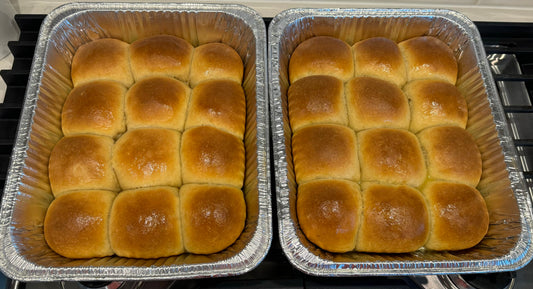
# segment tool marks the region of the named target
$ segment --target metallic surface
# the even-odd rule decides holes
[[[51,12],[43,22],[36,47],[17,136],[14,147],[2,202],[0,225],[1,242],[0,265],[3,272],[10,278],[24,281],[115,280],[137,280],[184,279],[238,275],[252,270],[263,260],[270,246],[272,236],[268,131],[268,109],[266,85],[266,34],[264,21],[254,10],[238,5],[149,3],[74,3],[62,6]],[[77,260],[64,258],[51,251],[43,238],[43,221],[46,210],[52,199],[47,170],[48,157],[53,146],[62,135],[60,127],[60,113],[63,101],[72,87],[70,79],[70,65],[73,54],[79,46],[94,39],[112,37],[129,42],[156,33],[164,33],[176,35],[189,41],[195,46],[209,42],[223,42],[235,48],[243,60],[245,66],[243,87],[247,96],[247,117],[245,137],[246,157],[246,175],[243,189],[247,205],[247,216],[245,228],[238,240],[226,250],[215,254],[205,255],[186,254],[158,259],[135,259],[112,257]]]
[[[447,10],[383,9],[293,9],[281,13],[272,20],[268,34],[271,120],[273,133],[273,150],[279,225],[279,235],[282,248],[292,264],[304,273],[317,276],[410,275],[479,273],[516,270],[526,265],[532,259],[531,240],[531,199],[528,193],[510,131],[489,67],[479,33],[473,23],[461,14]],[[470,115],[467,129],[474,137],[482,153],[484,171],[478,189],[483,195],[489,208],[490,218],[489,232],[480,244],[471,249],[453,252],[435,252],[422,249],[409,254],[370,254],[355,252],[340,254],[332,254],[319,249],[307,240],[299,228],[295,212],[296,186],[293,169],[290,138],[291,134],[287,116],[288,63],[291,53],[300,42],[314,35],[328,35],[340,38],[351,44],[359,40],[374,36],[385,36],[397,41],[420,35],[432,35],[442,40],[450,46],[459,62],[459,74],[457,86],[467,101]]]

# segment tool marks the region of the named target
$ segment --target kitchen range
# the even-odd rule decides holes
[[[205,288],[246,288],[250,287],[265,288],[480,288],[531,288],[533,284],[533,265],[527,265],[517,270],[499,272],[488,270],[482,273],[466,270],[468,274],[386,274],[382,277],[375,273],[362,276],[313,276],[295,268],[286,256],[280,243],[278,215],[279,206],[276,194],[276,176],[275,167],[271,165],[269,175],[270,179],[272,214],[272,238],[267,254],[255,268],[243,274],[211,278],[203,278],[168,280],[144,280],[112,281],[65,281],[41,282],[32,280],[25,282],[7,279],[5,288]],[[472,6],[460,7],[466,15],[471,17],[480,33],[487,59],[496,88],[511,135],[511,140],[518,154],[519,174],[523,174],[529,195],[533,195],[533,104],[533,23],[526,23],[529,15],[533,16],[533,10],[525,6],[515,19],[482,18],[480,10],[475,10]],[[1,75],[7,85],[4,101],[0,106],[0,179],[3,191],[12,151],[15,141],[29,75],[40,28],[48,10],[41,12],[24,7],[25,3],[20,2],[19,13],[15,18],[21,31],[19,40],[10,42],[9,46],[13,55],[12,68],[3,68]],[[268,30],[274,15],[272,10],[260,10],[262,4],[248,5],[259,11]],[[277,156],[271,152],[270,157],[271,164],[277,161]],[[349,3],[340,1],[339,7],[344,6],[353,7]],[[419,3],[421,5],[409,4],[416,8],[426,3]],[[300,7],[296,1],[292,7]],[[275,145],[271,141],[270,150]],[[508,13],[504,8],[502,15]]]

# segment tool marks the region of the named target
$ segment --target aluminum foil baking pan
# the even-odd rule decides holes
[[[321,276],[456,274],[465,273],[516,270],[526,265],[533,256],[531,245],[532,214],[531,201],[524,180],[508,126],[490,71],[480,36],[474,24],[462,14],[447,10],[389,9],[291,9],[278,14],[271,22],[268,33],[271,119],[273,134],[273,149],[280,239],[282,248],[292,264],[304,273]],[[335,36],[351,44],[370,37],[383,36],[398,41],[421,35],[432,35],[442,40],[452,48],[459,62],[458,88],[466,97],[470,115],[467,129],[474,137],[481,151],[484,171],[478,188],[486,200],[490,214],[490,227],[488,233],[481,243],[471,249],[452,252],[436,252],[420,250],[409,254],[372,254],[355,252],[335,254],[321,250],[306,239],[299,227],[295,211],[296,185],[291,152],[291,133],[287,113],[288,61],[294,48],[304,40],[317,35]]]
[[[0,230],[1,236],[0,269],[10,278],[26,281],[91,280],[143,280],[215,277],[242,274],[253,269],[263,260],[270,246],[272,236],[268,133],[268,106],[266,90],[266,29],[262,18],[254,10],[238,5],[151,3],[75,3],[59,7],[50,13],[42,24],[32,65],[16,142],[14,147],[2,202]],[[130,43],[135,39],[154,34],[173,34],[188,40],[195,46],[208,42],[222,42],[234,47],[243,59],[245,68],[243,85],[247,98],[247,117],[245,138],[246,154],[246,172],[244,190],[247,207],[247,217],[244,231],[235,244],[220,253],[205,255],[186,254],[165,258],[143,260],[113,257],[78,260],[63,258],[49,249],[43,237],[43,221],[46,210],[52,198],[47,175],[48,156],[53,145],[61,137],[60,120],[61,105],[72,86],[70,79],[70,63],[76,48],[89,41],[105,37],[118,38]]]

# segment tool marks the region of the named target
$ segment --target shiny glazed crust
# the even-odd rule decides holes
[[[346,85],[346,101],[349,117],[350,126],[357,131],[372,128],[384,127],[408,129],[410,120],[409,104],[407,98],[398,86],[388,81],[372,77],[355,77],[348,81]]]
[[[398,45],[407,64],[407,69],[408,81],[431,78],[443,80],[455,85],[458,73],[458,65],[452,50],[447,45],[437,38],[430,36],[420,36],[411,38],[401,42]]]
[[[426,165],[419,142],[415,135],[406,130],[380,128],[366,130],[358,133],[359,145],[359,155],[361,170],[361,180],[364,182],[379,182],[393,184],[407,184],[415,187],[421,185],[426,179]]]
[[[117,197],[111,209],[109,234],[112,247],[115,253],[120,256],[134,258],[159,258],[183,253],[183,246],[181,230],[178,192],[178,188],[168,187],[152,187],[139,189],[122,191]]]
[[[336,252],[341,253],[353,250],[355,246],[356,237],[362,213],[362,202],[359,187],[356,183],[350,181],[330,179],[331,180],[321,180],[309,182],[300,186],[297,198],[297,214],[299,223],[302,230],[308,239],[322,248],[331,252]]]
[[[228,247],[241,235],[246,219],[246,205],[243,193],[245,166],[245,136],[247,113],[255,104],[248,104],[243,86],[244,64],[237,50],[221,42],[206,43],[194,48],[188,41],[169,35],[158,35],[139,39],[130,44],[116,39],[98,39],[80,46],[76,52],[71,66],[72,90],[63,107],[62,129],[67,136],[58,142],[49,160],[49,177],[55,197],[83,190],[109,190],[111,194],[118,191],[118,197],[108,211],[105,218],[111,213],[111,225],[109,229],[113,250],[109,249],[107,253],[90,253],[81,256],[71,252],[77,249],[64,241],[52,249],[64,257],[81,258],[115,255],[130,258],[159,258],[184,253],[182,220],[189,222],[187,227],[190,253],[207,254],[218,252]],[[181,215],[178,191],[185,187],[183,205],[188,211]],[[61,220],[52,211],[49,216],[58,224]],[[210,210],[215,218],[201,215]],[[204,227],[190,224],[197,221],[203,222]],[[68,222],[55,227],[72,226]],[[78,205],[75,199],[70,206]],[[96,240],[95,246],[100,246],[100,241]],[[86,213],[82,207],[79,213]]]
[[[189,76],[191,88],[197,85],[202,81],[214,79],[226,79],[234,81],[241,85],[243,78],[244,68],[242,60],[239,55],[234,49],[227,45],[222,43],[206,43],[195,48],[193,55],[190,74]]]
[[[429,216],[426,204],[422,194],[417,190],[409,186],[401,185],[400,186],[380,184],[370,185],[363,190],[363,215],[357,241],[356,248],[357,251],[384,253],[399,253],[416,251],[424,245],[428,237],[429,229]]]
[[[62,138],[54,147],[51,153],[48,166],[50,183],[52,191],[56,197],[65,192],[74,190],[89,189],[95,189],[115,191],[119,191],[120,188],[114,173],[111,160],[112,156],[113,139],[104,136],[88,135],[75,135]]]
[[[455,86],[447,82],[439,80],[433,80],[416,80],[408,83],[403,89],[410,102],[411,114],[410,130],[416,133],[425,128],[440,125],[455,125],[465,129],[468,118],[468,110],[466,100]]]
[[[181,149],[180,152],[181,156],[183,184],[197,183],[198,184],[226,184],[240,189],[243,185],[244,180],[245,162],[245,153],[243,141],[226,132],[210,126],[201,126],[187,130],[183,133]]]
[[[329,125],[315,125],[305,127],[294,133],[292,141],[292,148],[296,180],[300,184],[317,179],[331,178],[344,179],[354,181],[359,181],[360,176],[359,163],[357,151],[357,139],[355,133],[347,127],[338,125]]]
[[[475,187],[479,183],[482,172],[482,161],[480,152],[472,136],[465,130],[459,127],[453,126],[439,126],[425,129],[418,134],[419,139],[426,156],[428,167],[428,178],[434,180],[444,180],[462,183]]]
[[[316,124],[323,124],[327,123],[344,125],[348,125],[348,117],[346,109],[344,93],[344,85],[342,81],[336,77],[324,75],[315,75],[302,78],[294,82],[289,88],[288,92],[289,118],[292,131],[294,132],[307,125]]]
[[[192,94],[187,115],[187,119],[185,129],[203,125],[210,125],[233,134],[239,139],[243,139],[244,135],[246,118],[246,98],[242,87],[239,83],[229,80],[209,80],[203,82],[192,89]]]
[[[291,132],[291,147],[294,175],[297,184],[296,211],[300,228],[309,241],[329,252],[360,251],[374,253],[401,253],[417,251],[425,246],[433,221],[428,210],[428,201],[420,191],[430,183],[439,180],[451,185],[467,184],[475,190],[482,174],[482,160],[477,145],[466,129],[468,121],[468,108],[466,100],[455,85],[458,73],[458,64],[453,51],[443,41],[431,36],[415,36],[399,43],[383,37],[375,37],[359,40],[351,47],[351,57],[345,56],[347,42],[327,36],[315,36],[302,41],[290,55],[288,69],[290,85],[287,92],[287,111]],[[320,215],[329,203],[340,202],[336,193],[328,193],[334,183],[349,181],[362,188],[361,211],[343,210],[349,220],[355,213],[362,220],[354,232],[344,227],[342,217]],[[459,240],[457,248],[462,249],[476,245],[487,231],[479,232],[474,234],[475,242]],[[428,249],[443,250],[458,250],[451,247],[430,244]],[[357,240],[355,246],[351,240],[354,235]],[[348,64],[353,62],[353,75]]]
[[[242,191],[234,187],[215,185],[203,185],[189,184],[180,188],[180,204],[181,220],[183,227],[184,246],[186,251],[195,254],[209,254],[218,252],[226,248],[235,242],[244,228],[246,216],[246,205]]]
[[[118,82],[107,80],[97,80],[77,86],[68,95],[62,109],[61,118],[61,124],[63,132],[66,136],[77,134],[94,134],[108,136],[114,138],[126,130],[124,115],[124,99],[126,92],[126,87]]]
[[[432,224],[428,240],[424,247],[431,250],[460,250],[469,248],[474,246],[480,242],[488,231],[489,223],[489,214],[484,200],[480,193],[475,188],[462,184],[442,182],[431,182],[423,190],[430,210],[431,220]]]
[[[355,66],[355,77],[366,76],[376,77],[394,83],[400,87],[404,85],[407,79],[405,63],[397,43],[387,38],[381,37],[374,37],[356,42],[353,46],[353,51]]]
[[[290,59],[289,66],[289,76],[291,84],[301,78],[312,75],[330,75],[338,78],[345,82],[354,75],[354,63],[351,48],[347,43],[339,39],[327,36],[317,36],[306,40],[299,44],[294,51]]]
[[[110,256],[114,254],[108,236],[109,216],[116,193],[110,191],[96,190],[86,190],[84,191],[74,191],[63,194],[55,199],[50,205],[47,212],[44,223],[44,234],[48,245],[56,252],[68,258],[89,258]]]
[[[158,76],[160,77],[149,77],[135,83],[128,91],[126,95],[126,103],[125,110],[127,122],[127,128],[131,129],[143,127],[158,127],[178,130],[179,131],[183,130],[188,102],[189,102],[190,88],[182,82],[170,77]]]
[[[129,56],[129,44],[120,40],[107,38],[91,41],[79,47],[73,57],[71,75],[74,87],[87,82],[101,79],[117,81],[128,87],[134,82],[130,67]]]
[[[152,186],[177,186],[181,185],[181,171],[179,150],[180,142],[180,133],[174,130],[154,128],[138,128],[140,129],[129,130],[117,140],[113,150],[113,166],[119,182],[122,189],[129,189]]]
[[[182,81],[187,81],[189,76],[191,62],[194,48],[191,44],[183,39],[170,35],[156,35],[134,41],[130,46],[130,55],[131,69],[136,82],[146,77],[163,76],[173,77]]]

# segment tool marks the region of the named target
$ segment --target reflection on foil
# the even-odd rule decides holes
[[[505,81],[497,80],[499,75],[523,75],[516,55],[512,54],[489,54],[487,57],[492,71],[495,76],[496,82],[500,96],[503,105],[508,106],[531,106],[532,104],[524,81],[510,80]],[[505,114],[509,120],[509,124],[514,140],[524,140],[533,139],[533,115],[530,113],[516,112],[509,112]],[[533,160],[527,156],[533,155],[533,148],[526,146],[517,146],[518,156],[524,172],[531,172],[533,168]],[[533,188],[530,184],[529,188],[530,194],[533,194]],[[502,48],[498,45],[495,45],[494,48]]]
[[[523,81],[497,81],[497,85],[499,90],[501,99],[504,105],[509,106],[531,105],[530,98],[529,100],[527,89]],[[494,74],[509,74],[518,75],[522,74],[519,64],[515,55],[513,54],[491,54],[486,57]]]

